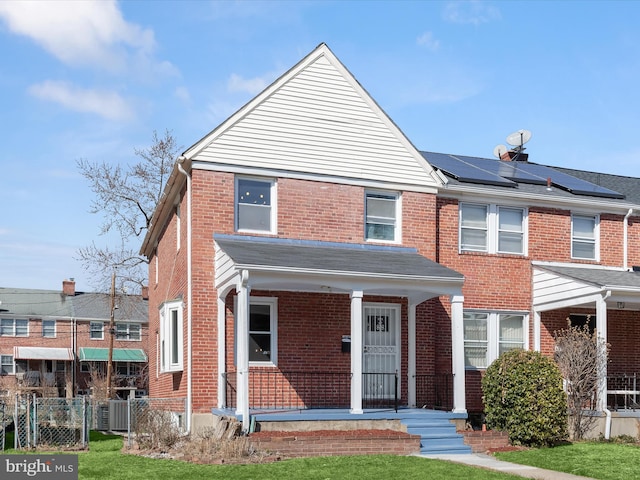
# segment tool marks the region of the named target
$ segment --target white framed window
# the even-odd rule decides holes
[[[399,243],[401,230],[400,225],[400,197],[398,193],[387,193],[383,192],[367,191],[365,194],[365,239],[369,241],[386,241]]]
[[[0,320],[0,336],[28,337],[29,334],[28,329],[28,319],[18,319],[4,318]]]
[[[493,205],[461,203],[459,210],[459,252],[468,251],[522,255],[527,255],[527,210],[523,208]]]
[[[236,229],[238,231],[270,233],[275,233],[276,229],[276,184],[275,180],[251,178],[237,177],[235,187],[235,207]]]
[[[141,341],[141,325],[136,323],[121,322],[117,322],[115,326],[115,340],[134,341]]]
[[[249,328],[249,364],[262,364],[277,365],[277,298],[273,297],[250,297]]]
[[[104,338],[104,323],[102,322],[90,322],[90,339],[95,340],[103,340]]]
[[[266,365],[273,366],[277,365],[277,297],[255,297],[251,296],[250,300],[248,325],[249,331],[249,349],[248,353],[250,365]],[[234,357],[237,352],[237,315],[235,318],[235,346]],[[235,310],[237,313],[237,302]],[[238,359],[234,358],[234,362]]]
[[[576,259],[599,260],[599,216],[595,215],[581,215],[573,214],[571,218],[571,237],[572,241],[571,248],[571,257]]]
[[[527,346],[528,315],[524,313],[465,311],[463,317],[465,367],[473,369],[485,369],[501,354],[512,349],[523,349]]]
[[[13,375],[15,371],[14,368],[14,361],[12,355],[0,355],[0,375]]]
[[[160,311],[160,364],[162,372],[177,372],[183,370],[183,304],[182,300],[171,301],[164,303]]]
[[[42,320],[42,336],[46,338],[55,338],[56,336],[56,320]]]

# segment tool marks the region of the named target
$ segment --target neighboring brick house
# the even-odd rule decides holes
[[[74,280],[64,280],[62,291],[9,288],[0,288],[0,374],[1,390],[24,392],[33,392],[39,395],[70,397],[81,394],[91,394],[91,375],[104,375],[108,361],[110,341],[109,337],[111,298],[109,294],[76,292]],[[124,397],[130,394],[147,394],[147,361],[148,311],[146,298],[140,295],[116,295],[114,314],[115,329],[114,346],[112,357],[117,394]]]
[[[418,151],[323,43],[217,128],[183,153],[176,163],[140,251],[150,259],[149,326],[150,396],[187,398],[189,427],[210,417],[214,408],[233,407],[248,422],[250,408],[348,407],[355,418],[369,406],[388,406],[390,399],[408,407],[442,408],[463,414],[481,411],[480,375],[500,351],[515,347],[553,352],[552,334],[569,314],[597,314],[598,332],[612,344],[612,358],[623,358],[619,371],[638,371],[640,362],[632,361],[630,347],[613,343],[613,330],[607,338],[607,309],[618,327],[630,328],[640,303],[640,280],[628,266],[640,264],[639,197],[625,196],[547,167],[539,167],[553,178],[512,171],[529,162],[474,159]],[[640,180],[623,178],[619,181],[637,193]],[[551,296],[545,290],[551,281],[555,286]],[[619,274],[621,283],[610,283]]]

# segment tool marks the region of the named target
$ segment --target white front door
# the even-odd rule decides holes
[[[369,400],[394,398],[395,388],[395,373],[400,374],[400,306],[395,304],[373,303],[368,303],[363,306],[363,398]]]

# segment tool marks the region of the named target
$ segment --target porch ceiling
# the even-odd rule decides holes
[[[596,297],[611,293],[606,299],[607,307],[611,309],[640,310],[640,272],[613,268],[570,266],[544,265],[534,265],[533,298],[534,307],[538,310],[547,310],[569,306],[593,303]]]
[[[335,293],[349,293],[354,290],[362,290],[368,294],[408,297],[414,301],[419,302],[438,296],[460,294],[464,278],[462,274],[441,265],[421,255],[414,249],[409,248],[268,238],[224,235],[215,235],[216,251],[216,288],[227,291],[236,286],[244,270],[249,276],[249,283],[253,289],[261,289]]]

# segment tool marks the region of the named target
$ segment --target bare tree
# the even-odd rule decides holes
[[[596,331],[590,333],[588,325],[581,326],[572,326],[568,319],[568,327],[554,333],[556,345],[555,358],[565,381],[566,388],[570,430],[574,439],[579,440],[583,438],[595,424],[597,418],[587,412],[594,408],[598,398],[599,371],[602,365],[606,365],[608,354],[608,345],[598,338]]]
[[[86,271],[90,273],[96,288],[105,291],[110,282],[110,275],[117,267],[118,275],[118,290],[136,291],[147,282],[147,260],[138,253],[138,239],[148,230],[155,207],[160,199],[166,182],[170,174],[179,149],[175,139],[170,131],[166,130],[161,138],[154,130],[152,146],[145,149],[133,149],[138,160],[131,165],[114,165],[104,161],[99,163],[81,159],[76,162],[81,173],[89,182],[92,191],[96,196],[91,205],[90,212],[103,214],[103,220],[100,234],[114,233],[118,240],[114,245],[98,246],[95,242],[78,250],[78,257]]]

